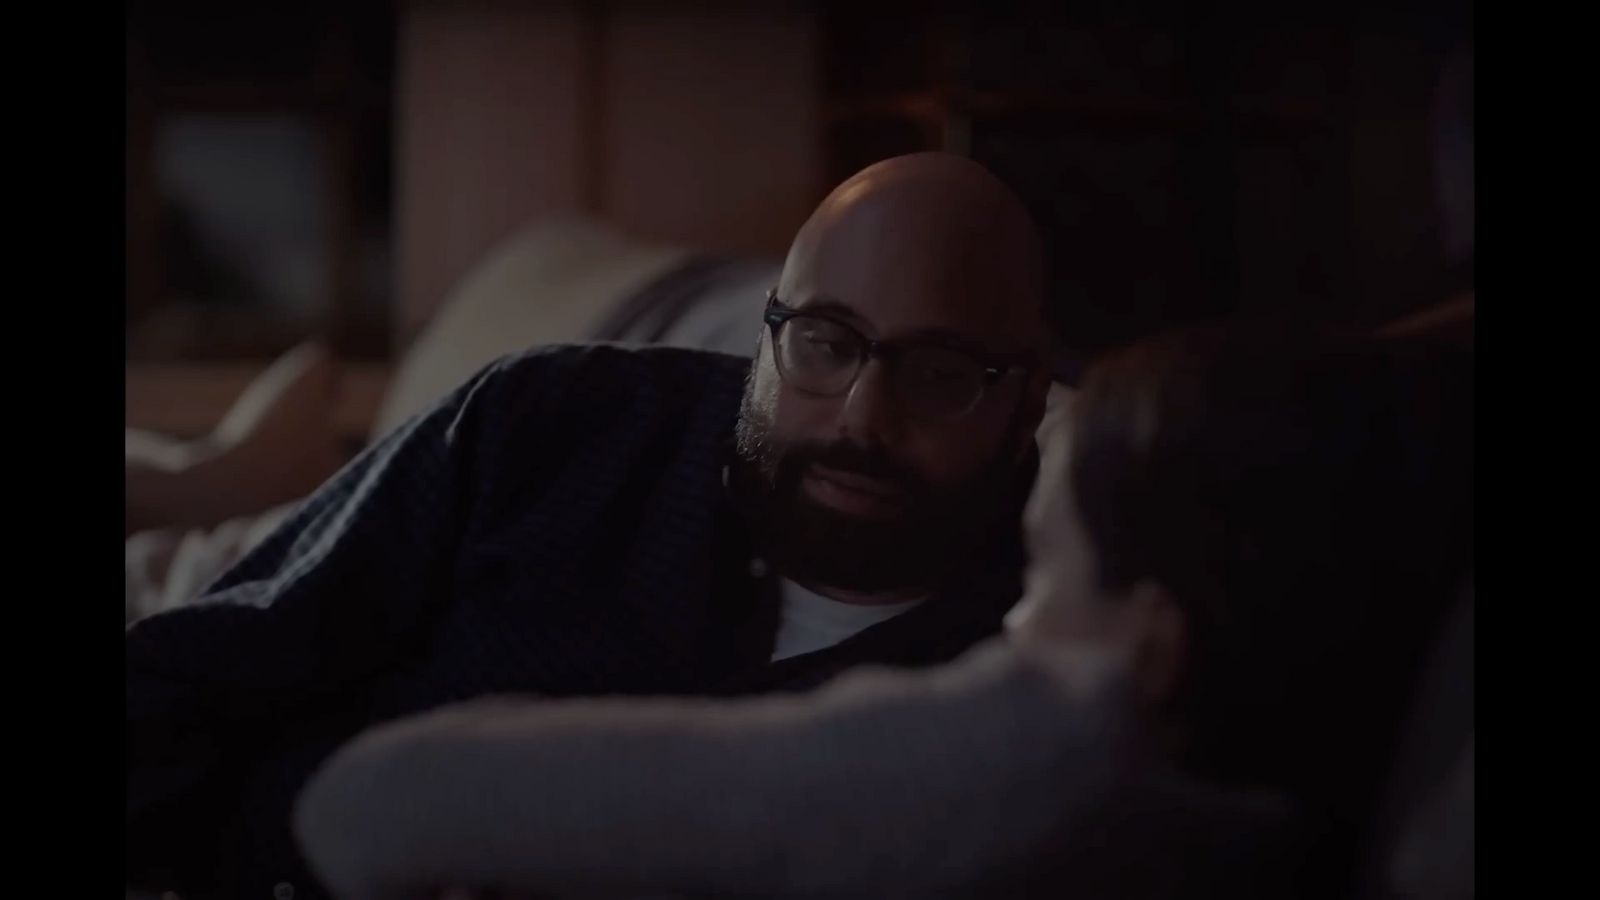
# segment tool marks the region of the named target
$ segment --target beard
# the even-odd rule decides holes
[[[781,574],[800,582],[859,592],[932,587],[963,563],[977,562],[1002,513],[1020,510],[1018,449],[1025,436],[1014,417],[1001,448],[973,474],[955,485],[936,485],[879,447],[867,447],[848,441],[820,442],[779,440],[753,400],[751,381],[747,383],[736,429],[736,457],[730,468],[729,485],[750,529],[755,546]],[[898,513],[890,518],[868,518],[836,510],[813,499],[801,482],[813,465],[884,481],[896,487]]]

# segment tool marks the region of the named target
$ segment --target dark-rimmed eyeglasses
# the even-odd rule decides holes
[[[778,373],[785,382],[801,392],[818,396],[839,396],[850,390],[868,359],[878,358],[887,366],[893,394],[908,414],[925,420],[946,421],[959,418],[974,410],[989,387],[1012,371],[1025,370],[1031,357],[1025,354],[986,354],[932,342],[870,340],[855,328],[826,314],[805,312],[784,305],[773,290],[768,292],[764,321],[770,329]]]

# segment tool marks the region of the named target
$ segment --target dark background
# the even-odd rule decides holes
[[[1444,65],[1471,42],[1470,7],[1441,4],[1284,4],[1276,13],[1218,4],[1147,2],[1043,4],[357,2],[326,9],[252,1],[226,4],[134,3],[128,6],[128,353],[130,362],[264,361],[309,336],[325,337],[347,359],[391,361],[454,278],[513,219],[573,209],[610,218],[645,235],[697,247],[777,254],[807,208],[840,179],[879,157],[936,147],[972,155],[1012,183],[1033,209],[1050,244],[1055,316],[1067,347],[1081,355],[1162,327],[1244,313],[1370,325],[1442,299],[1460,286],[1462,259],[1446,254],[1437,185],[1436,95]],[[519,210],[486,210],[481,222],[433,217],[411,193],[471,191],[447,166],[424,165],[426,140],[448,141],[453,123],[426,119],[412,98],[429,90],[460,90],[465,107],[493,90],[441,86],[424,53],[435,31],[464,42],[476,15],[487,32],[527,19],[532,36],[573,28],[576,98],[567,128],[582,139],[600,127],[612,169],[530,155],[519,174],[575,188],[531,197]],[[719,135],[799,185],[782,196],[729,174],[695,187],[709,204],[703,216],[666,191],[619,175],[630,143],[655,149],[679,120],[686,140],[763,102],[791,117],[769,129]],[[646,124],[613,97],[649,42],[670,42],[704,64],[750,65],[749,56],[794,76],[733,98],[711,90],[669,95],[672,73],[662,72],[661,118]],[[550,138],[548,95],[527,95],[525,128]],[[544,65],[554,54],[530,41],[528,55]],[[718,201],[739,213],[718,218]]]

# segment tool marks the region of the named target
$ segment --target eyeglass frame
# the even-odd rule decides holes
[[[867,363],[876,357],[892,365],[899,355],[911,349],[932,347],[964,356],[977,363],[983,375],[983,382],[970,404],[960,411],[939,419],[952,420],[966,416],[979,406],[988,390],[1003,377],[1013,371],[1029,372],[1032,355],[1027,353],[990,353],[933,342],[882,340],[869,338],[854,326],[826,313],[810,312],[785,305],[774,288],[768,290],[763,322],[768,326],[775,356],[774,361],[782,377],[782,366],[776,357],[781,328],[794,318],[802,316],[820,319],[845,330],[856,337],[859,349],[855,369],[850,380],[838,391],[831,393],[819,392],[795,386],[797,390],[816,396],[836,397],[848,393],[855,385]]]

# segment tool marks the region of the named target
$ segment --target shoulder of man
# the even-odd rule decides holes
[[[458,406],[434,425],[445,429],[444,441],[466,453],[479,492],[497,495],[494,505],[511,512],[551,478],[569,477],[578,470],[595,487],[632,478],[640,462],[656,467],[691,458],[714,468],[732,437],[750,360],[713,352],[665,347],[594,343],[545,346],[510,355],[490,365],[456,394]]]
[[[682,390],[697,387],[716,395],[739,394],[752,362],[747,358],[713,351],[655,345],[632,345],[616,343],[584,343],[541,346],[505,356],[489,366],[480,378],[496,381],[496,393],[505,396],[518,396],[533,391],[558,400],[585,402],[651,398],[666,394],[682,395]]]

